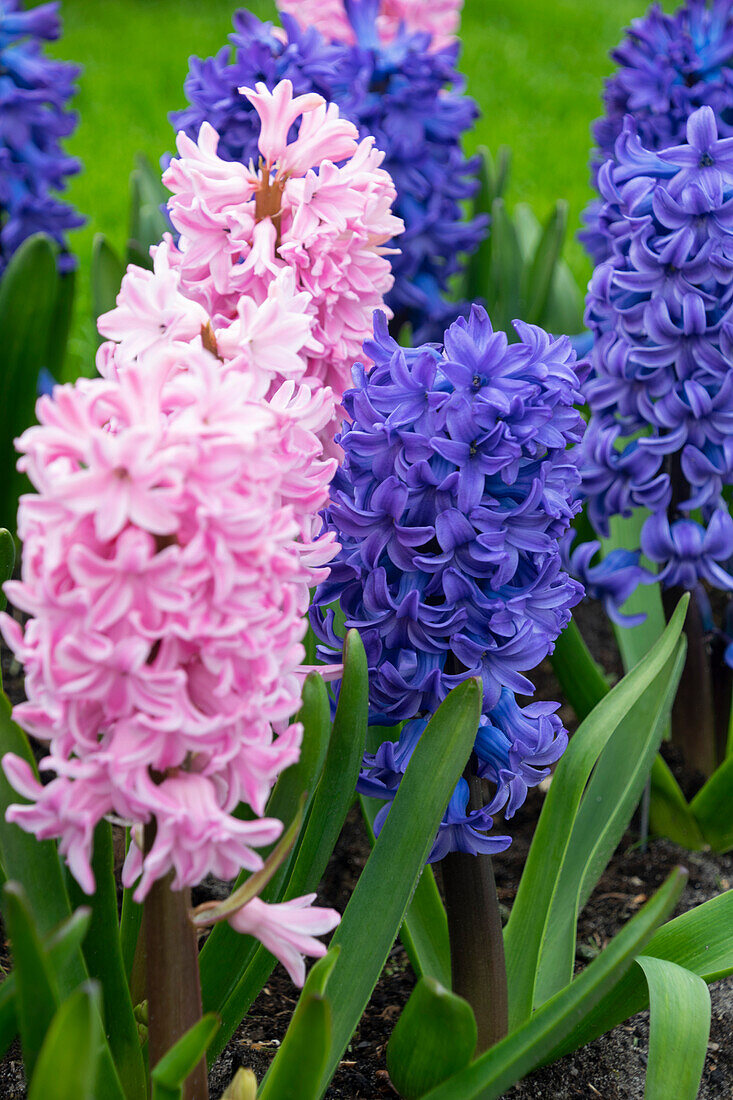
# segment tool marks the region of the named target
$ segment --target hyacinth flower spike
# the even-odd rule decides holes
[[[484,309],[474,306],[468,319],[459,319],[446,330],[442,344],[402,349],[390,336],[384,314],[376,314],[374,336],[363,348],[374,367],[354,369],[354,387],[343,396],[347,419],[338,440],[345,455],[332,483],[325,524],[341,544],[329,578],[318,588],[310,614],[323,660],[333,660],[341,647],[331,605],[338,599],[348,628],[361,631],[370,672],[370,721],[377,726],[403,726],[364,759],[359,791],[384,802],[373,823],[378,833],[429,718],[455,684],[475,675],[483,685],[482,714],[470,763],[445,812],[429,858],[441,867],[448,915],[454,990],[471,1002],[478,1023],[480,1048],[487,1049],[506,1032],[506,977],[501,929],[491,858],[507,848],[512,838],[490,831],[499,812],[508,820],[563,752],[568,740],[553,703],[518,704],[516,694],[534,692],[527,675],[553,648],[583,590],[561,567],[561,544],[580,505],[576,495],[581,475],[567,452],[582,436],[583,422],[574,405],[581,400],[577,362],[568,338],[554,340],[537,327],[516,322],[517,344],[494,330]]]
[[[594,336],[586,394],[591,414],[579,458],[588,518],[599,535],[608,537],[610,518],[648,509],[635,554],[642,552],[657,570],[647,580],[659,580],[668,618],[685,590],[692,593],[686,624],[689,654],[672,715],[672,736],[690,766],[708,776],[725,757],[733,674],[708,624],[703,587],[732,592],[733,525],[726,496],[733,481],[733,384],[730,371],[733,325],[733,139],[711,106],[704,105],[690,115],[678,143],[657,149],[641,144],[650,122],[627,117],[611,156],[599,171],[600,225],[606,238],[605,259],[595,270],[586,299],[586,320]],[[599,580],[612,600],[608,579],[592,566],[591,588]],[[591,559],[581,546],[572,555],[585,568]],[[626,583],[617,586],[617,596],[629,593]],[[702,18],[702,6],[690,7]]]

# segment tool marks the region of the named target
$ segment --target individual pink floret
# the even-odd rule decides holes
[[[305,977],[304,956],[321,957],[326,954],[326,948],[315,936],[322,935],[334,929],[340,920],[339,913],[332,909],[311,906],[317,895],[312,894],[283,903],[269,904],[255,897],[227,920],[236,931],[254,936],[283,964],[295,984],[302,987]]]
[[[463,0],[380,0],[377,22],[382,42],[388,43],[393,39],[403,23],[409,32],[425,32],[432,36],[432,48],[436,50],[451,44],[458,30]],[[302,27],[315,26],[327,39],[354,44],[354,32],[345,10],[344,0],[277,0],[279,9],[295,17]]]

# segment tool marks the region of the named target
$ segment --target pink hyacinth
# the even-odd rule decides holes
[[[259,167],[226,161],[217,156],[218,136],[208,122],[203,124],[196,143],[181,132],[177,140],[179,158],[172,160],[162,179],[172,193],[167,209],[180,238],[176,246],[168,241],[160,268],[177,270],[177,293],[204,310],[216,332],[217,346],[227,355],[246,342],[257,369],[269,371],[274,382],[299,378],[312,390],[328,388],[338,404],[372,324],[372,315],[393,283],[386,242],[403,231],[403,223],[390,212],[396,191],[390,176],[380,166],[384,156],[368,137],[358,143],[356,127],[339,116],[338,108],[314,93],[295,97],[287,79],[270,91],[262,84],[244,91],[261,119]],[[286,272],[293,279],[288,310],[295,300],[312,327],[302,345],[303,370],[268,351],[267,333],[280,331],[280,323],[259,315],[267,301],[274,315],[273,286],[281,287]],[[100,320],[100,332],[118,340],[127,322],[129,305],[124,287],[117,309]],[[172,300],[164,291],[155,297],[167,306],[162,322],[173,331],[187,330]],[[288,140],[292,125],[299,124],[296,138]]]
[[[41,787],[27,763],[9,754],[2,760],[8,780],[28,802],[10,807],[7,818],[41,838],[56,837],[75,877],[88,893],[95,889],[90,860],[94,826],[107,814],[138,826],[155,821],[155,839],[149,851],[140,851],[137,827],[122,877],[141,901],[153,882],[173,870],[175,889],[194,884],[209,872],[226,879],[264,865],[257,849],[275,841],[283,823],[261,816],[275,779],[299,756],[302,728],[292,720],[301,700],[304,619],[311,587],[335,552],[333,541],[311,539],[316,514],[325,502],[335,463],[321,460],[317,432],[330,412],[329,401],[292,381],[282,383],[269,401],[270,375],[240,369],[241,339],[229,358],[219,355],[207,327],[191,338],[199,307],[189,301],[181,310],[164,262],[148,281],[135,275],[135,311],[162,310],[171,321],[163,341],[153,325],[131,329],[137,353],[126,359],[116,344],[107,358],[111,377],[58,387],[36,405],[39,423],[19,439],[20,463],[39,492],[21,499],[17,529],[24,545],[22,579],[5,585],[11,603],[30,616],[24,629],[6,613],[0,622],[6,640],[25,667],[27,700],[13,712],[20,724],[49,745],[41,767],[56,776]],[[303,927],[332,926],[332,915],[312,909]],[[254,810],[254,820],[240,821],[232,812],[243,801]],[[281,922],[276,913],[260,927],[278,937]],[[241,314],[243,331],[258,331],[246,308]],[[297,305],[281,286],[296,328]],[[122,332],[127,322],[123,308],[114,320]],[[265,354],[255,339],[254,360]],[[308,323],[292,345],[308,336]]]
[[[458,29],[463,0],[381,0],[377,20],[381,40],[386,43],[392,41],[402,24],[411,32],[423,32],[432,35],[431,47],[436,50],[441,49],[453,42]],[[294,16],[303,28],[314,26],[328,39],[353,44],[355,40],[353,29],[346,13],[344,0],[277,0],[279,9]]]

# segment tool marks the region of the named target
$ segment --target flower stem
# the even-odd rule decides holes
[[[443,858],[441,865],[449,934],[453,992],[467,1000],[474,1012],[478,1030],[477,1052],[482,1053],[504,1037],[508,1029],[508,1003],[507,980],[501,920],[493,870],[490,855],[453,852]],[[483,806],[480,779],[466,775],[470,790],[469,810]]]
[[[672,742],[680,749],[688,766],[709,778],[716,766],[716,744],[712,681],[707,639],[703,616],[696,593],[692,590],[684,630],[687,640],[687,654],[672,712]],[[665,615],[668,621],[683,592],[681,588],[662,589]]]
[[[148,1041],[149,1063],[152,1069],[183,1034],[202,1017],[201,996],[196,932],[189,919],[190,890],[171,890],[173,871],[153,884],[144,902],[144,922],[146,957],[146,980],[148,1007]],[[208,1100],[206,1061],[202,1059],[183,1085],[183,1100]],[[155,835],[155,824],[145,826],[144,846],[146,854],[152,846]]]

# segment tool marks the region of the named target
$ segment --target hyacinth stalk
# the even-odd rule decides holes
[[[318,587],[310,614],[324,661],[333,660],[342,647],[332,606],[338,600],[347,626],[361,631],[369,665],[370,721],[384,727],[404,722],[397,741],[387,740],[364,758],[359,793],[385,801],[373,824],[378,834],[428,719],[453,687],[468,677],[479,677],[483,687],[482,713],[468,769],[449,801],[428,859],[443,868],[455,990],[474,1007],[482,1050],[506,1031],[506,982],[498,904],[489,857],[506,849],[512,838],[491,833],[496,814],[512,815],[563,752],[568,740],[552,702],[519,706],[515,695],[534,693],[525,673],[550,653],[583,589],[561,568],[561,543],[577,510],[579,472],[565,452],[582,437],[583,421],[574,406],[580,395],[575,355],[567,338],[553,340],[539,328],[515,321],[518,342],[510,345],[504,332],[494,332],[485,310],[474,305],[468,319],[459,318],[445,331],[443,344],[402,349],[390,336],[383,313],[375,317],[375,337],[364,345],[372,369],[354,368],[354,387],[343,396],[347,418],[338,440],[345,455],[332,484],[324,521],[341,545],[328,580]]]

